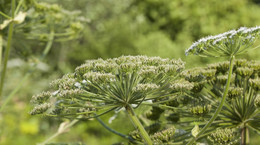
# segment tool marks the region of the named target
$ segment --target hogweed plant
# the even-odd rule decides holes
[[[41,114],[53,117],[62,117],[81,120],[84,119],[96,118],[102,125],[110,131],[129,140],[132,143],[159,144],[186,144],[190,145],[197,141],[210,142],[213,144],[237,144],[240,139],[241,144],[247,144],[249,141],[249,129],[253,130],[260,133],[259,119],[260,119],[259,109],[260,103],[259,89],[260,71],[259,62],[243,60],[235,60],[235,57],[244,53],[249,50],[259,36],[260,31],[260,27],[249,28],[243,27],[236,30],[232,30],[219,35],[203,38],[193,44],[186,52],[187,55],[193,54],[205,57],[227,57],[229,61],[209,65],[205,68],[196,68],[188,70],[184,70],[184,63],[180,60],[163,59],[159,57],[135,56],[124,56],[117,58],[102,60],[104,59],[89,60],[84,64],[76,68],[74,73],[68,74],[59,79],[52,82],[52,86],[53,90],[41,93],[32,97],[32,102],[35,106],[31,113],[32,115]],[[129,117],[136,129],[128,135],[124,135],[110,128],[104,124],[99,117],[114,110],[118,112],[120,110],[124,110]],[[143,106],[148,106],[137,116],[135,111]],[[225,110],[221,111],[224,106]]]
[[[96,118],[100,120],[98,117],[114,110],[119,110],[123,108],[136,128],[144,143],[151,145],[155,141],[164,140],[169,139],[163,135],[166,134],[174,134],[174,129],[158,133],[150,137],[134,111],[141,105],[150,105],[154,102],[161,103],[171,99],[174,96],[178,95],[178,92],[172,90],[178,82],[181,71],[184,69],[184,64],[181,60],[167,59],[163,59],[159,57],[133,56],[123,56],[118,58],[103,60],[104,59],[90,60],[86,61],[86,63],[76,68],[74,73],[65,75],[60,79],[53,81],[52,85],[55,89],[51,92],[44,92],[38,95],[32,96],[32,101],[35,105],[34,109],[31,112],[32,115],[39,114],[56,117],[64,117],[76,119],[80,116],[80,119]]]
[[[225,100],[228,95],[230,86],[230,84],[232,77],[233,67],[235,59],[236,56],[244,53],[251,48],[251,47],[260,35],[260,27],[258,26],[256,27],[250,28],[242,27],[236,30],[232,30],[218,35],[206,37],[199,40],[193,44],[190,48],[186,50],[186,55],[193,54],[205,57],[228,57],[229,59],[229,64],[225,66],[228,68],[227,77],[225,88],[223,91],[222,97],[221,101],[214,114],[208,122],[194,137],[188,144],[189,145],[193,144],[207,129],[213,122],[216,119],[222,108],[225,103]]]

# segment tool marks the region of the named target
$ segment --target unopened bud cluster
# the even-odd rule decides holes
[[[133,89],[134,92],[146,92],[154,90],[159,88],[161,86],[159,86],[155,84],[150,83],[148,84],[139,84],[134,88]]]
[[[172,140],[175,133],[175,130],[177,130],[173,127],[166,129],[162,131],[156,133],[151,137],[155,144],[159,144],[168,143],[170,141],[174,141]]]
[[[211,105],[197,105],[199,106],[192,107],[190,110],[191,113],[198,116],[203,116],[210,112],[211,108]]]
[[[232,99],[237,97],[243,95],[243,88],[235,87],[230,87],[228,91],[228,98]]]
[[[115,105],[114,109],[125,107],[125,105],[138,104],[144,101],[156,101],[156,97],[165,96],[171,96],[173,86],[177,87],[179,85],[174,85],[175,80],[178,79],[180,73],[184,68],[184,64],[181,60],[167,59],[163,59],[159,57],[135,56],[122,56],[122,57],[104,60],[102,59],[88,60],[82,65],[76,68],[74,73],[65,75],[60,79],[54,81],[50,84],[54,90],[53,93],[49,92],[44,92],[38,95],[33,96],[32,101],[35,105],[35,109],[42,108],[41,104],[48,103],[51,105],[51,109],[42,109],[41,113],[43,113],[59,116],[59,115],[71,117],[84,114],[88,116],[94,116],[95,112],[104,112],[112,108],[110,107]],[[187,88],[190,89],[191,85],[182,85],[181,89]],[[40,114],[40,110],[36,113],[30,113],[33,114]]]
[[[250,86],[256,90],[258,90],[256,91],[260,90],[260,78],[256,78],[258,79],[250,79],[249,82]]]
[[[226,145],[232,145],[237,143],[237,140],[235,140],[235,134],[233,130],[231,129],[226,128],[224,129],[217,129],[216,132],[213,133],[208,136],[208,138],[213,144]]]
[[[193,83],[183,80],[179,80],[181,81],[175,82],[174,83],[170,85],[170,88],[175,91],[178,92],[188,91],[193,89],[194,85]]]

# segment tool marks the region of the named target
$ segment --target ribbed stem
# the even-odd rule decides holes
[[[246,126],[245,124],[244,126],[241,130],[241,145],[249,145],[249,130]]]
[[[229,69],[228,73],[228,77],[225,88],[224,93],[222,97],[221,101],[217,109],[212,117],[208,122],[197,135],[196,137],[192,138],[192,140],[186,145],[191,145],[203,134],[216,118],[220,112],[224,104],[226,97],[228,93],[228,90],[230,85],[232,73],[234,60],[235,58],[235,56],[231,56],[230,59]]]
[[[139,120],[136,116],[133,109],[130,105],[126,106],[125,108],[128,114],[132,121],[132,122],[137,129],[139,130],[142,137],[145,141],[147,145],[151,145],[153,144],[151,139],[150,138],[148,134],[145,130],[143,126]]]

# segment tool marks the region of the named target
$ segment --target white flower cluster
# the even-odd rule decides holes
[[[64,90],[58,93],[57,95],[64,98],[74,98],[72,97],[77,96],[83,93],[84,93],[84,91],[79,89],[74,89],[70,90]]]
[[[108,73],[92,72],[87,72],[89,73],[85,73],[83,76],[86,80],[90,80],[92,82],[111,82],[115,81],[115,75],[111,74],[112,73]]]
[[[48,103],[45,103],[41,104],[35,107],[34,108],[30,113],[32,115],[41,114],[50,108],[52,106]]]
[[[51,92],[47,91],[48,92],[43,92],[39,94],[32,96],[31,102],[34,103],[42,103],[49,99],[49,97],[53,94]]]
[[[193,54],[198,55],[202,53],[206,50],[210,48],[219,49],[218,52],[220,51],[224,54],[225,53],[233,53],[237,51],[243,45],[246,47],[250,46],[250,43],[253,43],[256,38],[260,35],[260,26],[257,26],[252,28],[242,27],[237,30],[232,30],[218,35],[205,37],[206,38],[202,38],[196,42],[191,45],[185,52],[186,55]],[[214,53],[207,53],[207,55],[216,56]],[[224,47],[240,47],[238,48],[226,48]],[[230,43],[227,46],[226,44]],[[225,44],[225,45],[221,45],[221,44]]]
[[[179,82],[174,82],[174,83],[170,85],[170,88],[176,91],[184,91],[193,89],[194,85],[194,84],[184,80],[183,80]]]
[[[75,85],[73,85],[77,82],[75,78],[73,78],[73,75],[75,74],[66,74],[68,75],[64,75],[61,79],[57,79],[53,81],[52,81],[50,85],[53,87],[55,87],[65,89],[71,89],[75,87]]]
[[[134,88],[133,89],[134,92],[138,92],[139,91],[144,92],[157,89],[161,86],[159,86],[155,84],[150,83],[148,84],[139,84]]]

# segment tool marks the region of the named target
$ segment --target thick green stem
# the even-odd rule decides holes
[[[241,145],[249,145],[249,131],[248,126],[247,128],[245,124],[241,130]]]
[[[145,130],[143,126],[139,120],[136,116],[133,109],[130,105],[126,106],[125,108],[128,114],[132,121],[132,122],[135,126],[140,132],[141,135],[144,140],[145,140],[146,144],[151,145],[153,144],[151,139],[150,138],[148,134]]]
[[[13,33],[14,22],[12,21],[11,23],[10,21],[8,33],[7,46],[5,52],[4,59],[4,63],[1,75],[0,84],[0,98],[2,98],[2,93],[4,82],[7,66],[7,64],[11,48],[12,37]],[[14,19],[15,4],[15,0],[12,0],[12,19]]]
[[[229,69],[228,73],[228,77],[225,88],[221,101],[217,109],[212,117],[208,122],[197,135],[196,137],[192,138],[192,140],[188,142],[188,144],[186,145],[191,145],[203,134],[216,118],[220,112],[224,104],[226,97],[228,93],[228,90],[230,85],[232,73],[234,60],[235,58],[235,56],[231,56],[230,59]]]

